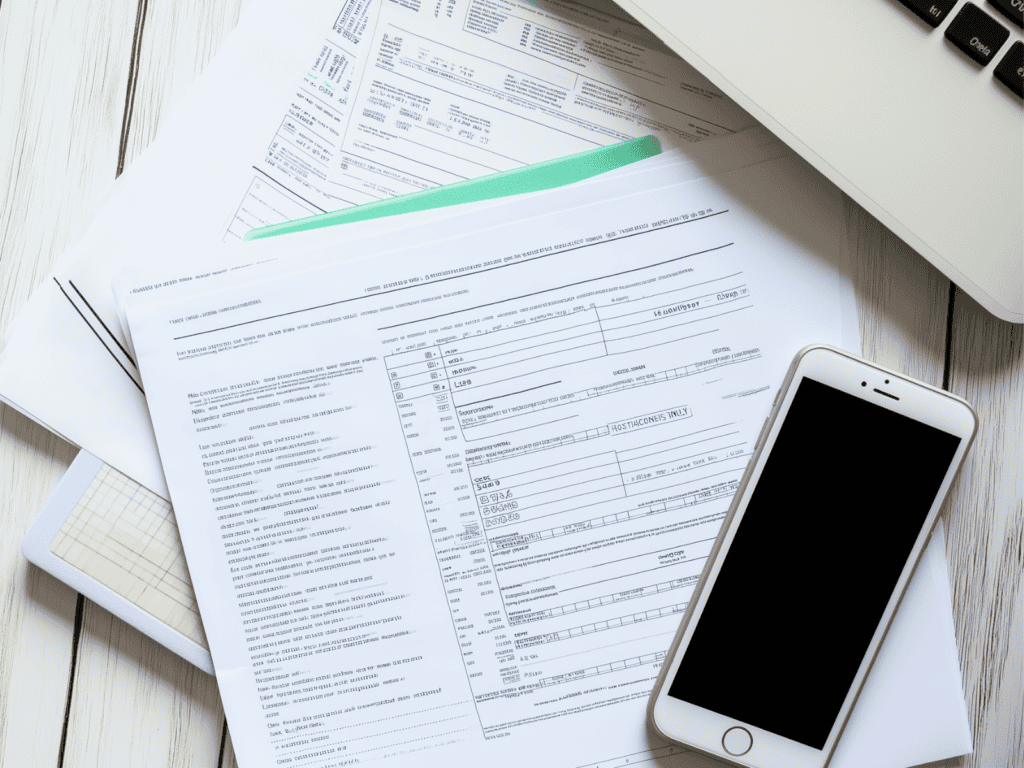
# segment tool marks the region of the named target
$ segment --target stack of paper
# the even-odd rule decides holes
[[[122,269],[138,265],[175,264],[211,244],[235,240],[251,228],[489,174],[654,133],[667,149],[755,126],[751,118],[638,24],[573,3],[518,0],[463,0],[441,3],[326,0],[282,5],[275,0],[254,0],[211,65],[162,127],[157,141],[127,170],[78,243],[63,256],[53,277],[41,286],[13,328],[0,361],[0,397],[159,494],[167,496],[136,366],[118,324],[109,284]]]
[[[858,347],[838,192],[777,145],[761,142],[753,162],[720,165],[710,177],[676,156],[645,161],[612,176],[360,240],[299,258],[289,237],[262,242],[261,264],[207,278],[185,269],[135,281],[122,295],[191,572],[214,662],[241,764],[266,758],[329,765],[386,758],[388,766],[421,765],[424,759],[448,765],[613,765],[683,754],[652,739],[643,725],[646,698],[747,460],[758,429],[793,351],[814,340]],[[876,674],[833,764],[898,766],[964,751],[964,715],[957,676],[902,677],[927,643],[924,622],[910,621]],[[952,728],[906,726],[906,701],[919,703]],[[916,591],[925,603],[941,586],[941,541],[931,551],[938,566]],[[950,670],[950,643],[931,645],[940,667]]]

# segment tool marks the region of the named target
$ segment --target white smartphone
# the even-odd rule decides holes
[[[798,353],[761,432],[750,461],[663,666],[648,707],[649,725],[661,736],[731,764],[753,768],[825,768],[938,516],[940,506],[978,428],[975,413],[966,401],[829,346],[811,346]]]

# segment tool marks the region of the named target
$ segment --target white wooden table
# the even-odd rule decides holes
[[[0,23],[0,334],[4,332],[83,224],[109,184],[156,135],[161,118],[196,77],[236,22],[242,0],[1,0]],[[932,764],[932,768],[1024,767],[1024,502],[1024,328],[994,319],[856,205],[847,201],[847,232],[856,264],[861,336],[867,357],[954,392],[974,403],[982,420],[978,438],[944,512],[956,629],[975,754]],[[73,458],[75,449],[7,407],[0,408],[0,767],[124,766],[217,768],[236,764],[215,681],[25,561],[19,551],[20,539]]]

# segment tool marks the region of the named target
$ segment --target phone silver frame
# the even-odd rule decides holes
[[[811,345],[798,351],[774,400],[772,409],[759,433],[751,459],[743,475],[701,576],[695,588],[650,697],[647,712],[648,725],[661,738],[734,765],[750,768],[824,768],[830,761],[866,678],[936,523],[941,505],[977,433],[977,415],[968,402],[943,390],[933,387],[829,345]],[[779,416],[787,409],[795,391],[794,383],[807,356],[818,350],[866,366],[865,370],[906,386],[928,390],[949,401],[949,406],[963,409],[964,422],[956,432],[962,440],[937,494],[892,597],[887,606],[878,630],[874,636],[824,748],[817,750],[735,720],[669,697],[666,684],[678,666],[680,646],[690,633],[691,620],[704,608],[703,594],[712,576],[717,577],[720,555],[727,540],[731,543],[738,511],[748,499],[755,473],[759,476],[764,464],[765,447],[771,445],[781,423]],[[712,743],[728,726],[741,725],[754,734],[755,743],[763,742],[777,750],[769,761],[727,754],[721,744]],[[659,722],[659,712],[662,718],[693,718],[701,722],[689,726],[696,731],[714,726],[715,736],[702,739],[680,738],[680,731],[671,727],[679,723]],[[896,412],[905,411],[879,400],[880,405]],[[930,417],[926,422],[935,423]]]

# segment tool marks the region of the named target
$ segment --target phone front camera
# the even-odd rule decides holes
[[[866,381],[862,381],[862,387],[866,386]]]

